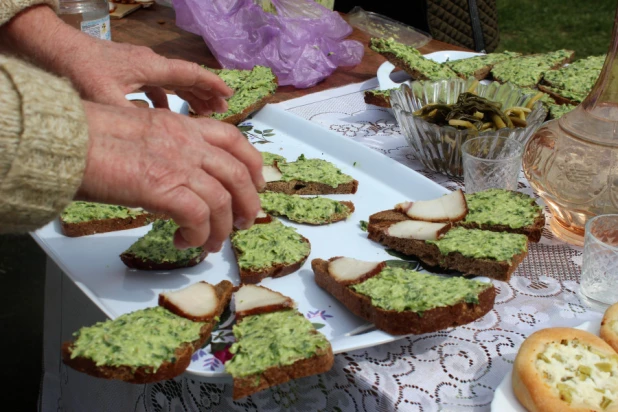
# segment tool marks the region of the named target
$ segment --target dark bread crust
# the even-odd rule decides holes
[[[328,345],[328,347],[320,350],[312,357],[305,359],[301,359],[290,365],[273,367],[267,369],[261,373],[252,375],[245,377],[233,379],[233,399],[239,399],[273,386],[281,384],[291,380],[313,375],[325,372],[331,369],[334,363],[334,357],[331,345]],[[253,384],[259,379],[257,386]]]
[[[557,104],[563,105],[564,104],[574,105],[574,106],[579,104],[580,102],[567,98],[557,93],[553,90],[549,88],[542,84],[543,80],[537,86],[538,89],[543,92],[551,96]]]
[[[292,221],[299,223],[307,224],[312,225],[324,225],[334,223],[340,221],[345,220],[355,211],[355,207],[353,203],[349,201],[338,201],[342,204],[348,209],[348,214],[342,213],[338,213],[331,215],[327,221],[317,223],[313,222],[304,221],[293,219],[291,219],[285,215],[280,215],[271,211],[267,212],[277,216],[283,216]]]
[[[440,307],[424,311],[421,317],[417,312],[407,311],[400,312],[393,310],[387,310],[373,306],[370,298],[354,291],[350,287],[339,282],[328,273],[328,265],[334,258],[328,260],[316,259],[311,261],[315,281],[321,288],[325,290],[338,300],[354,314],[374,324],[377,328],[393,335],[420,334],[432,332],[469,323],[483,316],[493,308],[496,291],[494,285],[479,294],[479,304],[462,302],[448,307]]]
[[[503,281],[509,281],[511,275],[527,254],[527,250],[519,254],[513,256],[510,264],[506,261],[499,261],[488,259],[469,258],[457,252],[452,252],[447,255],[443,255],[437,246],[426,242],[422,240],[404,239],[391,236],[387,234],[387,229],[395,222],[383,221],[376,223],[374,218],[374,223],[369,222],[368,229],[368,238],[381,244],[407,255],[416,256],[426,264],[433,267],[438,267],[447,270],[455,270],[461,272],[465,275],[479,275]]]
[[[243,284],[256,284],[267,277],[271,277],[275,278],[284,276],[292,273],[300,269],[300,268],[305,262],[310,254],[311,250],[310,249],[305,257],[298,261],[290,264],[278,264],[259,270],[242,269],[238,263],[240,252],[237,248],[233,247],[234,252],[239,270],[240,282]],[[303,241],[310,245],[311,245],[308,239],[301,235]]]
[[[190,260],[185,264],[181,264],[177,262],[157,262],[150,260],[145,260],[130,253],[123,252],[120,256],[121,259],[126,266],[133,269],[150,270],[169,270],[195,266],[204,260],[209,253],[204,249],[200,255]]]
[[[545,217],[542,211],[539,211],[539,215],[535,219],[533,225],[529,225],[521,228],[515,228],[515,229],[505,225],[480,225],[476,223],[465,223],[462,221],[452,223],[455,226],[471,229],[478,229],[499,232],[506,232],[526,235],[529,241],[534,242],[539,242],[542,236],[542,231],[545,224]],[[369,217],[369,223],[391,222],[392,223],[405,220],[412,220],[404,212],[393,209],[375,213]]]
[[[264,191],[268,191],[287,194],[310,195],[341,194],[353,194],[357,192],[359,182],[355,180],[347,183],[341,184],[334,188],[326,184],[315,182],[304,182],[296,180],[286,182],[280,181],[268,182],[264,190]]]
[[[391,108],[391,103],[389,97],[384,95],[377,95],[371,92],[371,90],[366,90],[364,93],[364,103],[386,108]]]
[[[150,213],[147,212],[133,217],[93,220],[76,223],[70,223],[66,222],[60,217],[61,230],[64,235],[70,237],[77,237],[101,233],[124,230],[140,227],[149,224],[155,220],[160,219],[168,219],[170,218],[162,214]]]
[[[394,53],[386,52],[382,52],[381,55],[385,57],[388,61],[398,68],[402,69],[407,73],[415,80],[430,80],[430,78],[420,71],[415,68],[409,66],[407,62],[402,59],[398,58]]]
[[[115,379],[138,384],[150,383],[170,379],[183,373],[190,364],[192,354],[204,345],[209,338],[213,329],[217,322],[213,320],[205,324],[200,331],[200,336],[196,341],[182,343],[175,351],[176,362],[172,363],[168,361],[163,362],[159,368],[154,372],[151,367],[138,367],[133,371],[131,367],[125,366],[97,366],[90,358],[78,357],[71,359],[71,354],[73,347],[73,342],[69,341],[64,342],[62,346],[62,358],[64,363],[74,369],[92,376],[108,379]],[[219,300],[219,304],[215,312],[215,316],[220,316],[224,309],[228,304],[231,298],[233,287],[231,282],[225,280],[214,286]]]
[[[549,68],[549,70],[555,70],[561,68],[563,65],[572,61],[575,54],[575,51],[568,50],[570,52],[569,56],[558,62]],[[493,79],[501,83],[505,82],[504,80],[498,77],[492,72]],[[541,80],[542,76],[535,84],[527,85],[525,86],[532,87],[536,87]],[[523,56],[519,58],[524,58],[538,55],[542,55],[542,53],[535,54]],[[518,58],[510,59],[504,62],[509,62]],[[499,65],[501,62],[495,65]],[[520,87],[525,87],[524,85]]]

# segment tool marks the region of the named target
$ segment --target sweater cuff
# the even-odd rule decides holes
[[[85,168],[88,145],[88,130],[86,116],[79,95],[66,80],[58,78],[16,59],[0,56],[0,134],[0,232],[21,232],[34,230],[54,219],[70,202],[80,185]]]
[[[13,18],[16,15],[22,11],[30,7],[38,5],[49,5],[57,14],[59,9],[59,4],[58,0],[2,0],[2,4],[0,7],[0,26],[3,25]]]

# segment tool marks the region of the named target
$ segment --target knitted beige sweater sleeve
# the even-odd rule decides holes
[[[46,224],[57,216],[72,199],[79,186],[84,172],[88,145],[88,132],[85,114],[79,95],[67,81],[47,73],[19,60],[0,55],[0,232],[20,232],[31,231]]]
[[[1,0],[0,9],[0,25],[2,25],[9,21],[10,19],[23,10],[29,7],[37,5],[45,4],[53,8],[57,13],[58,9],[58,0]]]

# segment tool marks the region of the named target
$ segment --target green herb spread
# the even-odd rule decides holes
[[[491,53],[473,57],[451,61],[448,61],[443,64],[450,68],[455,72],[466,77],[473,76],[475,72],[488,66],[492,66],[496,63],[520,56],[520,53],[506,51],[502,53]]]
[[[403,61],[407,65],[409,70],[416,70],[425,76],[430,80],[437,80],[457,77],[457,75],[448,67],[422,56],[420,52],[415,48],[396,41],[391,37],[389,38],[371,38],[370,43],[370,48],[379,53],[391,53],[397,58]]]
[[[420,316],[425,311],[439,307],[451,306],[462,301],[468,303],[478,303],[478,295],[492,285],[490,284],[466,279],[462,277],[443,277],[417,272],[412,270],[393,267],[386,267],[377,275],[372,277],[361,283],[349,286],[355,291],[371,298],[372,304],[385,310],[406,311],[418,312]]]
[[[571,55],[571,51],[567,50],[560,50],[549,53],[515,58],[500,62],[494,65],[491,72],[493,76],[501,82],[510,82],[521,87],[533,87],[539,82],[544,73],[551,69],[554,66],[564,61]]]
[[[380,96],[386,98],[390,98],[391,91],[396,89],[389,89],[385,90],[366,90],[365,93],[370,94],[376,96]]]
[[[209,69],[220,77],[228,86],[234,90],[234,95],[227,101],[228,105],[228,110],[224,113],[214,113],[212,117],[219,120],[242,112],[248,107],[265,97],[274,93],[277,88],[276,78],[271,69],[263,66],[256,66],[251,70],[215,69]]]
[[[463,222],[466,223],[475,223],[481,225],[505,225],[514,229],[523,227],[534,224],[535,219],[539,216],[541,209],[530,197],[522,193],[499,189],[491,189],[467,195],[466,196],[467,203],[469,211]]]
[[[234,354],[233,358],[225,364],[225,369],[234,377],[244,377],[262,372],[269,368],[289,365],[299,360],[312,357],[321,349],[327,348],[329,344],[328,340],[321,334],[316,331],[311,323],[295,310],[285,310],[264,314],[249,316],[242,319],[233,329],[236,342],[230,347],[230,352]],[[255,384],[260,383],[257,378]]]
[[[281,163],[285,163],[286,161],[285,157],[275,154],[268,152],[261,152],[262,157],[263,161],[263,165],[268,166],[272,165],[276,162]]]
[[[571,111],[577,107],[578,106],[566,104],[562,105],[554,104],[549,104],[548,106],[549,114],[549,118],[553,120],[553,119],[557,119],[561,117],[565,114]]]
[[[456,227],[448,231],[441,239],[434,241],[427,240],[426,243],[436,245],[439,249],[441,254],[446,255],[453,252],[460,252],[463,256],[471,258],[488,259],[499,261],[505,261],[510,264],[514,255],[527,251],[527,238],[525,235],[502,232],[494,232],[482,230],[477,230],[461,228]]]
[[[71,358],[80,357],[90,358],[97,366],[128,366],[134,370],[142,366],[152,368],[149,372],[155,373],[164,361],[175,362],[175,351],[183,342],[191,342],[198,339],[200,335],[200,330],[204,323],[195,322],[176,315],[158,306],[137,311],[123,315],[114,320],[99,322],[92,326],[82,328],[74,334],[75,340]]]
[[[153,224],[152,229],[144,236],[140,238],[125,251],[125,253],[132,254],[139,258],[159,263],[170,262],[178,263],[179,265],[183,265],[196,258],[203,252],[203,248],[199,247],[180,250],[175,247],[173,240],[175,232],[179,226],[175,222],[171,220],[156,220]]]
[[[561,96],[576,102],[582,102],[588,94],[596,82],[602,69],[605,59],[605,54],[600,56],[592,56],[578,60],[558,70],[553,70],[545,72],[542,80],[550,86],[546,86],[552,91]]]
[[[289,181],[296,180],[304,182],[316,182],[325,184],[335,188],[340,185],[353,181],[352,177],[341,172],[336,166],[329,162],[322,159],[306,159],[302,154],[296,161],[282,164],[277,164],[282,174],[281,181]]]
[[[118,218],[126,218],[138,216],[147,213],[142,209],[133,209],[121,206],[112,205],[80,201],[73,201],[64,210],[61,215],[62,220],[68,223],[77,223],[95,220],[100,220]]]
[[[246,230],[239,230],[233,233],[231,238],[232,246],[239,251],[238,262],[240,268],[245,269],[257,270],[269,267],[278,264],[290,264],[299,261],[309,255],[310,251],[310,244],[304,241],[302,237],[294,228],[284,225],[276,219],[271,222],[264,224],[256,224]]]
[[[295,222],[304,223],[320,224],[329,222],[337,215],[349,215],[349,209],[344,204],[332,199],[321,197],[302,197],[298,195],[290,195],[279,193],[266,192],[259,194],[262,208],[265,212],[277,215],[282,215]]]

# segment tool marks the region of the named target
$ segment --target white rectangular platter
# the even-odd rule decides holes
[[[314,227],[292,223],[284,219],[283,223],[294,227],[311,242],[311,255],[299,271],[281,278],[264,280],[262,284],[289,296],[297,302],[298,308],[331,342],[335,353],[374,346],[401,338],[368,327],[365,321],[352,314],[342,305],[314,283],[310,262],[316,258],[327,259],[334,256],[348,256],[366,260],[379,261],[393,259],[381,245],[368,240],[359,223],[373,213],[390,208],[401,201],[431,199],[447,193],[446,189],[392,159],[349,139],[343,138],[333,132],[269,104],[249,121],[244,123],[248,137],[258,150],[276,153],[284,156],[291,161],[303,154],[308,158],[321,158],[331,162],[359,181],[358,193],[351,195],[331,195],[333,199],[353,201],[356,210],[348,220],[325,226]],[[182,288],[192,283],[203,280],[213,284],[225,279],[239,285],[238,271],[229,240],[220,253],[209,255],[206,260],[194,267],[165,272],[130,270],[121,262],[119,255],[150,229],[150,225],[140,228],[76,238],[65,237],[61,234],[59,222],[55,221],[33,233],[34,239],[78,287],[110,318],[157,304],[158,294],[163,291]],[[187,372],[193,378],[211,382],[231,380],[218,356],[233,339],[231,328],[234,318],[223,315],[218,331],[213,332],[213,341],[195,354]],[[174,111],[185,112],[182,100],[171,96],[170,106]]]

